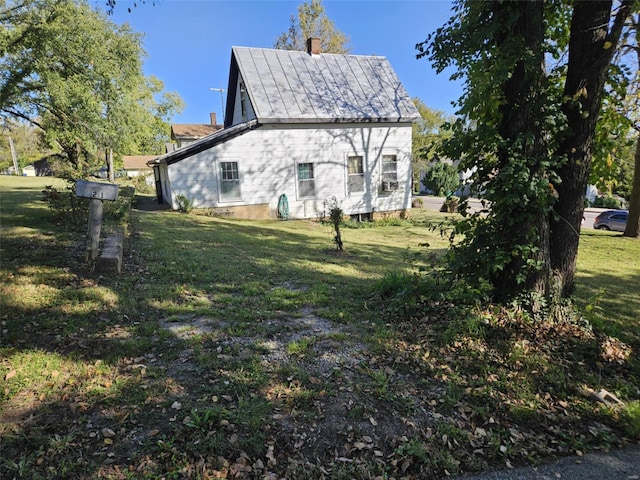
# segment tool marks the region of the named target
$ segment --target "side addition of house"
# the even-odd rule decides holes
[[[255,48],[233,47],[232,51],[224,128],[150,162],[156,173],[158,198],[177,209],[176,197],[182,195],[193,201],[196,208],[210,208],[217,214],[250,219],[277,218],[284,199],[288,201],[288,218],[317,218],[325,215],[327,202],[335,198],[345,214],[360,218],[374,218],[382,214],[400,214],[411,207],[411,123],[420,117],[412,101],[386,58],[375,56],[324,54],[319,51],[319,40],[309,39],[306,52]]]

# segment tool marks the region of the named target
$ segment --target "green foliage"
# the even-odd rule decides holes
[[[634,147],[640,125],[640,75],[638,74],[640,65],[640,47],[638,43],[640,38],[640,12],[630,15],[629,21],[625,23],[621,36],[621,47],[616,53],[608,71],[607,86],[603,93],[603,107],[597,124],[592,167],[590,174],[590,183],[595,185],[602,191],[620,194],[626,198],[630,197],[634,163]]]
[[[313,345],[316,343],[316,339],[313,337],[305,337],[291,342],[287,345],[286,349],[288,354],[292,356],[299,357],[304,357],[308,355],[312,350]]]
[[[334,229],[334,241],[339,252],[343,252],[343,244],[340,227],[344,222],[344,213],[335,197],[331,197],[330,199],[325,200],[324,205],[325,210],[329,210],[329,219]]]
[[[134,187],[136,192],[143,193],[154,193],[155,191],[154,187],[148,184],[146,180],[146,176],[141,175],[132,178],[132,183]]]
[[[118,153],[161,153],[161,146],[170,134],[166,122],[172,112],[181,108],[181,100],[173,94],[161,98],[162,82],[152,77],[144,77],[142,70],[142,37],[132,31],[128,25],[118,26],[83,1],[57,0],[30,0],[19,2],[11,0],[0,8],[0,15],[9,26],[1,32],[0,41],[6,54],[0,67],[4,81],[0,87],[0,114],[6,117],[22,118],[43,129],[46,143],[61,153],[73,168],[76,177],[85,175],[90,163],[98,157],[100,149],[111,148]]]
[[[624,419],[625,417],[627,427],[628,435],[633,438],[634,437],[640,437],[640,401],[634,401],[626,405],[623,414]]]
[[[412,170],[414,186],[417,191],[421,179],[419,177],[421,173],[426,170],[430,162],[438,160],[438,149],[444,141],[451,136],[446,126],[453,120],[446,117],[444,113],[440,111],[431,109],[425,105],[423,101],[418,98],[414,98],[413,101],[421,117],[418,121],[412,123]]]
[[[49,155],[50,151],[42,146],[41,137],[41,132],[24,122],[7,119],[0,135],[0,172],[14,165],[10,149],[9,136],[12,139],[18,162],[18,166],[22,168]]]
[[[288,31],[281,34],[276,41],[274,46],[276,49],[306,51],[306,41],[310,38],[319,38],[321,43],[321,51],[324,53],[333,53],[340,54],[349,53],[350,49],[348,45],[349,40],[347,36],[335,27],[334,23],[327,17],[321,0],[311,0],[310,4],[306,2],[298,6],[298,12],[297,17],[292,15],[290,18],[290,25]]]
[[[65,188],[58,188],[48,184],[42,192],[43,198],[52,213],[54,221],[67,227],[76,230],[86,228],[89,214],[89,199],[76,196],[76,190],[75,181],[71,180],[67,180],[67,184]],[[114,225],[125,225],[128,221],[133,199],[131,195],[128,195],[122,192],[115,201],[107,201],[103,202],[103,220],[105,224]]]
[[[552,54],[558,53],[563,44],[562,29],[554,30],[559,24],[549,25],[550,37],[544,37],[542,4],[511,2],[504,3],[460,1],[455,6],[456,15],[418,47],[420,57],[428,56],[439,72],[453,66],[458,68],[451,78],[465,80],[465,97],[459,102],[458,119],[451,125],[453,136],[442,145],[442,156],[461,159],[460,169],[473,171],[473,184],[482,186],[481,197],[492,205],[486,216],[472,215],[456,227],[462,239],[450,252],[451,267],[456,274],[465,275],[472,283],[489,281],[500,295],[506,296],[532,286],[546,273],[541,270],[550,245],[542,232],[548,229],[545,218],[551,213],[556,197],[554,184],[559,183],[556,171],[564,159],[551,155],[565,126],[558,97],[560,82],[554,78],[556,71],[545,72],[543,42],[549,38],[555,38]],[[527,23],[527,37],[518,26]],[[555,12],[558,22],[567,17]]]
[[[121,193],[115,201],[107,201],[103,202],[103,217],[106,223],[107,222],[124,226],[128,223],[132,204],[133,202],[133,196],[123,193],[123,189],[120,189]]]
[[[439,196],[449,196],[459,187],[460,183],[457,170],[453,165],[443,162],[437,161],[430,166],[426,172],[422,180],[422,184],[430,191]]]
[[[597,208],[617,209],[621,208],[621,201],[611,196],[599,196],[594,199],[594,203],[590,206]]]
[[[53,215],[54,220],[67,226],[73,228],[78,228],[87,225],[89,209],[89,200],[85,198],[80,198],[75,195],[75,182],[68,180],[67,185],[64,189],[57,188],[51,185],[47,185],[43,191],[43,199],[47,204]]]
[[[176,196],[176,200],[178,208],[179,211],[183,213],[190,213],[193,209],[194,204],[193,200],[188,199],[187,197],[181,194]]]

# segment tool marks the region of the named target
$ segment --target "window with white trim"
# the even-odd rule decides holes
[[[382,155],[382,177],[381,190],[384,192],[388,192],[398,190],[399,187],[397,169],[397,155]]]
[[[356,156],[347,156],[348,170],[348,193],[357,192],[364,192],[365,189],[363,163],[363,157],[360,155]]]
[[[315,197],[315,190],[314,167],[313,163],[299,163],[297,167],[298,167],[298,189],[299,197]]]
[[[241,199],[240,184],[238,165],[238,162],[221,162],[220,165],[221,172],[220,177],[220,181],[221,189],[220,194],[221,200],[228,201]]]

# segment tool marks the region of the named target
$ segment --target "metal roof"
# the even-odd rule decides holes
[[[232,54],[245,86],[259,123],[372,122],[409,122],[419,119],[419,114],[412,101],[386,57],[374,56],[327,54],[311,55],[307,52],[243,47],[233,47]]]

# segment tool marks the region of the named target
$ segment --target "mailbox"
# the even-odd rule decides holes
[[[76,183],[76,196],[99,200],[104,200],[115,201],[118,197],[118,185],[114,184],[87,181],[83,180],[78,180]]]

